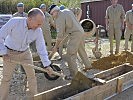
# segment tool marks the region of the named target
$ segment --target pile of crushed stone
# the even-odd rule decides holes
[[[92,64],[93,68],[102,70],[106,70],[114,67],[115,66],[122,65],[120,64],[128,63],[132,65],[133,65],[133,54],[132,53],[127,51],[124,51],[116,55],[112,55],[105,57],[102,58],[96,61],[95,62],[94,60]]]

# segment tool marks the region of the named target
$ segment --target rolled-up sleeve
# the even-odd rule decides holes
[[[7,53],[7,49],[4,44],[4,42],[6,38],[8,35],[9,34],[11,33],[12,29],[16,23],[15,23],[14,19],[10,19],[0,30],[0,55],[3,55]]]
[[[48,66],[52,63],[51,62],[48,57],[48,54],[45,43],[45,39],[44,41],[42,30],[40,29],[37,34],[38,34],[38,36],[36,40],[36,44],[37,52],[38,53],[40,57],[44,67]]]
[[[108,19],[109,19],[109,8],[107,8],[105,18]]]

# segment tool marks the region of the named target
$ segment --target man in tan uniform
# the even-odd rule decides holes
[[[123,8],[122,5],[118,4],[117,5],[118,0],[110,0],[112,4],[112,5],[107,8],[106,13],[105,20],[106,18],[106,30],[107,30],[109,34],[110,48],[110,54],[113,54],[113,40],[115,35],[116,44],[116,47],[115,54],[119,53],[120,41],[122,33],[122,31],[121,31],[124,27],[124,19],[125,13]]]
[[[125,39],[125,51],[129,50],[128,49],[128,42],[131,34],[132,35],[131,39],[132,37],[131,51],[132,53],[133,51],[133,3],[132,5],[132,9],[126,12],[125,19],[126,23],[126,27],[124,35]]]
[[[24,12],[24,4],[22,3],[18,3],[17,6],[17,10],[19,11],[14,14],[13,13],[13,17],[27,17],[27,13]]]
[[[50,26],[51,24],[54,28],[55,26],[55,24],[53,19],[51,15],[47,12],[46,11],[46,5],[45,4],[41,4],[40,7],[40,8],[44,14],[45,16],[45,20],[43,26],[42,24],[43,35],[44,33],[44,38],[46,42],[47,46],[47,50],[50,51],[52,50],[52,39],[51,35]]]
[[[57,38],[56,43],[53,49],[53,52],[56,52],[59,47],[59,45],[63,39],[66,34],[69,35],[69,39],[67,47],[67,54],[66,54],[68,65],[70,72],[70,76],[71,78],[75,76],[78,71],[76,60],[77,58],[77,53],[78,53],[82,60],[85,66],[85,69],[90,69],[91,67],[90,61],[89,60],[87,56],[87,54],[85,50],[84,39],[84,31],[78,20],[76,18],[72,11],[71,11],[67,9],[61,10],[63,11],[59,10],[59,7],[55,5],[51,5],[49,9],[51,11],[49,11],[50,13],[55,19],[57,34]]]
[[[70,8],[70,9],[74,14],[76,17],[79,22],[80,20],[82,15],[82,11],[81,8]]]
[[[70,8],[70,9],[74,14],[78,21],[80,21],[82,13],[82,10],[79,8]],[[66,49],[67,45],[68,39],[67,37],[63,42],[59,49],[59,55],[62,57],[63,52],[62,54],[63,51],[64,46]],[[63,10],[66,8],[62,5],[61,7],[60,5],[60,10]],[[62,9],[63,7],[64,7],[64,9]]]

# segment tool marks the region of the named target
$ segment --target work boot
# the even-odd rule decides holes
[[[113,55],[113,51],[110,51],[110,55]]]
[[[115,51],[115,54],[118,54],[119,52],[120,51]]]

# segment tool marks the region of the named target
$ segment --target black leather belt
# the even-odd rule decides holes
[[[10,48],[7,46],[6,46],[8,50],[10,50],[16,52],[22,53],[26,51],[20,51],[14,50]]]

